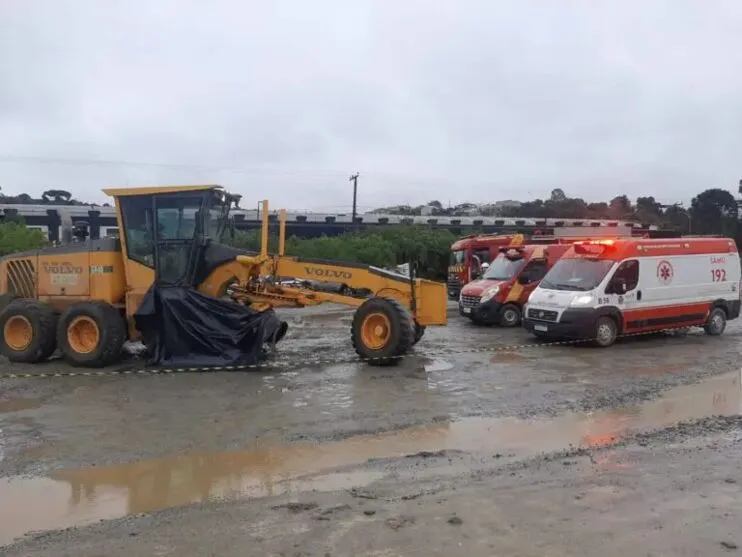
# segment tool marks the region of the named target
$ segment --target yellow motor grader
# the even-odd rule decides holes
[[[232,205],[238,206],[239,198],[215,185],[104,189],[105,193],[114,198],[120,238],[82,239],[61,245],[0,258],[0,353],[12,362],[41,363],[58,350],[71,365],[100,368],[119,360],[125,340],[144,340],[145,344],[163,344],[162,353],[182,351],[181,363],[199,352],[192,344],[211,343],[212,351],[232,337],[256,333],[254,315],[273,313],[273,308],[300,307],[332,302],[356,307],[351,327],[351,342],[358,355],[376,366],[396,363],[420,339],[426,326],[447,324],[446,284],[410,277],[367,265],[285,255],[285,210],[280,210],[278,254],[268,253],[269,227],[269,204],[263,201],[261,251],[239,250],[222,241],[234,225],[229,215]],[[231,321],[224,317],[238,305],[244,313]],[[178,289],[187,290],[190,302],[171,294]],[[284,322],[277,333],[273,326],[273,340],[284,335],[287,326]],[[342,285],[335,292],[320,286],[328,283]],[[169,344],[162,340],[168,329],[174,341]],[[239,341],[232,342],[236,350],[241,350]],[[149,336],[141,329],[149,327]]]

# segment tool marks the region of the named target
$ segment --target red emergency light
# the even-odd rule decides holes
[[[608,249],[614,245],[614,240],[589,240],[585,241],[578,241],[574,243],[574,248],[576,253],[586,255],[591,255],[597,257],[603,254]]]
[[[579,240],[574,242],[574,244],[585,245],[595,245],[614,246],[615,241],[611,239],[607,239],[605,240]]]

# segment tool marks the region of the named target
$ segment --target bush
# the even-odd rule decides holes
[[[304,239],[289,237],[286,242],[286,254],[289,255],[366,264],[381,267],[390,267],[412,261],[417,264],[419,276],[436,280],[445,280],[451,244],[457,239],[452,233],[446,230],[439,230],[424,226],[395,226],[344,234],[339,236]],[[249,232],[238,232],[233,243],[238,248],[260,251],[260,230],[254,230]],[[277,236],[271,235],[269,242],[269,251],[273,253],[277,252]]]
[[[28,228],[23,224],[14,222],[0,224],[0,256],[3,256],[28,250],[39,249],[47,244],[46,238],[40,230]]]

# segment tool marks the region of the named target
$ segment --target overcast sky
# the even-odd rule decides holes
[[[471,1],[373,0],[242,0],[2,0],[0,10],[0,185],[7,194],[62,188],[81,199],[103,202],[102,186],[219,183],[244,195],[246,207],[267,196],[275,206],[317,210],[348,209],[353,194],[347,176],[358,170],[360,208],[401,203],[488,201],[546,196],[554,186],[589,200],[607,199],[616,194],[653,195],[666,202],[686,200],[709,186],[735,190],[742,173],[742,0],[697,0]]]

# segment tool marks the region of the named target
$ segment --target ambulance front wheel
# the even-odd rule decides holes
[[[711,336],[719,336],[724,332],[727,322],[727,317],[725,311],[721,308],[717,307],[712,309],[708,316],[706,324],[704,326],[705,333]]]
[[[612,345],[615,341],[618,335],[618,327],[616,322],[613,318],[606,316],[602,316],[597,320],[596,327],[596,336],[595,334],[594,344],[599,347],[607,347]]]

